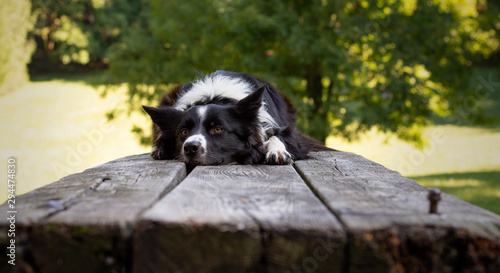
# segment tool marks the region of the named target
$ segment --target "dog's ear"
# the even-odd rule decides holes
[[[171,107],[166,107],[158,108],[142,105],[143,109],[148,113],[152,120],[162,131],[173,130],[180,120],[182,118],[183,112]]]
[[[247,117],[253,116],[256,117],[260,108],[262,104],[262,99],[263,93],[266,89],[267,85],[263,85],[255,90],[246,97],[239,101],[236,105],[236,107],[240,113],[245,115]]]

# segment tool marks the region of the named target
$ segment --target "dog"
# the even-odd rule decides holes
[[[274,87],[268,83],[248,74],[220,70],[206,76],[202,75],[194,82],[178,86],[171,92],[163,96],[158,107],[142,106],[153,121],[153,147],[151,155],[154,159],[179,159],[192,167],[199,165],[254,164],[292,164],[294,160],[306,159],[311,151],[331,150],[319,142],[297,131],[295,127],[295,111],[291,102]]]

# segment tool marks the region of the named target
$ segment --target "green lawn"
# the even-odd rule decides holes
[[[483,172],[449,173],[424,176],[410,177],[420,184],[425,187],[436,187],[447,193],[499,214],[500,214],[500,171],[485,171]]]

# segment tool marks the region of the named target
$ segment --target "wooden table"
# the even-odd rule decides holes
[[[8,265],[9,256],[0,255],[0,272],[297,272],[500,272],[500,216],[443,193],[437,214],[429,214],[428,190],[395,172],[355,154],[340,152],[313,153],[311,160],[298,161],[292,166],[198,166],[187,176],[185,164],[174,161],[154,161],[146,154],[122,158],[64,178],[54,183],[16,197],[16,219],[15,224],[16,266]],[[8,232],[11,227],[6,213],[9,209],[6,203],[0,207],[0,245],[5,251],[9,246]]]

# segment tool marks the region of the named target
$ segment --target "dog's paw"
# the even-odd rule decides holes
[[[292,164],[293,162],[293,158],[291,154],[287,151],[285,146],[281,140],[275,136],[273,136],[265,143],[266,151],[267,149],[266,158],[266,163],[269,164],[276,164],[281,165]]]
[[[152,158],[156,160],[160,160],[161,159],[160,150],[156,145],[154,145],[150,154]]]

